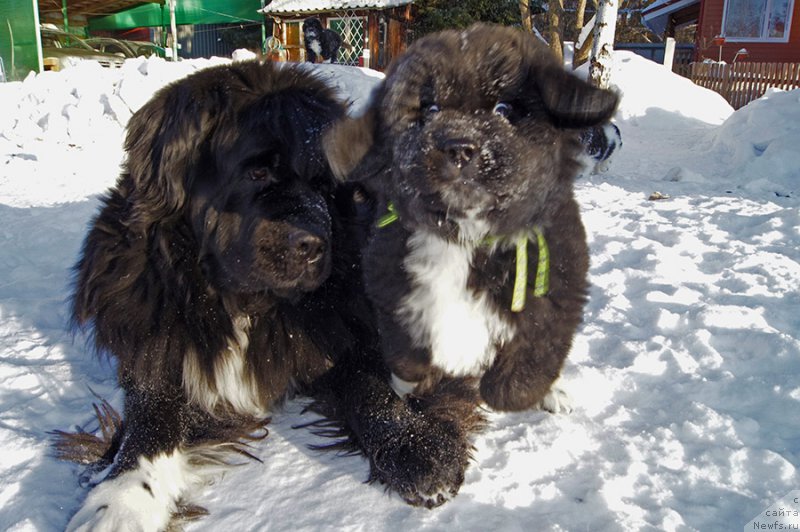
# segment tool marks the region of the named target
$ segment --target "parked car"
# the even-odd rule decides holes
[[[124,41],[134,52],[136,56],[140,56],[149,57],[155,55],[164,59],[167,56],[165,48],[150,42],[144,41],[131,41],[127,40]]]
[[[95,49],[102,52],[123,55],[127,58],[140,57],[149,57],[153,55],[164,58],[166,54],[164,48],[147,41],[140,41],[120,40],[108,37],[92,37],[85,39],[85,42]]]
[[[98,51],[87,44],[79,36],[56,29],[54,26],[42,25],[41,30],[42,51],[45,70],[59,70],[76,64],[81,61],[88,60],[96,61],[106,67],[120,67],[124,62],[124,57],[117,55]]]
[[[105,53],[117,55],[121,57],[130,58],[136,57],[137,55],[134,50],[130,47],[128,43],[113,38],[105,37],[91,37],[84,39],[84,42],[96,50]]]

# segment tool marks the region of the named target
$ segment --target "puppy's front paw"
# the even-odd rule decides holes
[[[536,408],[555,414],[568,414],[572,412],[573,408],[572,400],[569,394],[559,384],[557,380],[551,387],[547,394],[537,403]]]
[[[150,485],[139,471],[131,471],[113,479],[101,483],[90,492],[84,504],[67,525],[67,532],[156,532],[167,527],[172,511],[171,506],[157,499]]]
[[[388,433],[382,435],[384,439],[370,456],[371,467],[370,482],[378,481],[386,486],[389,490],[397,492],[410,505],[432,508],[442,505],[457,494],[464,480],[464,473],[469,461],[471,445],[465,435],[460,434],[458,430],[444,422],[426,419],[421,416],[416,416],[413,422],[403,427],[396,427]]]

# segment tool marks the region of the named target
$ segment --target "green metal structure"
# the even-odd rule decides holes
[[[0,81],[22,80],[31,71],[42,72],[42,55],[39,31],[39,13],[37,0],[0,0]],[[262,25],[262,50],[265,37],[263,33],[264,16],[257,11],[264,6],[263,0],[173,0],[175,8],[174,25],[190,25],[256,23]],[[149,3],[111,15],[88,18],[88,33],[101,30],[123,30],[142,27],[156,27],[171,28],[170,0],[159,3]],[[68,29],[68,0],[61,0],[65,29]]]
[[[38,5],[36,0],[3,0],[0,4],[0,55],[5,79],[9,81],[21,80],[31,71],[40,71],[42,63],[41,45],[38,30],[39,22]]]
[[[263,15],[257,12],[262,6],[260,0],[177,0],[175,11],[176,25],[215,24],[221,24],[247,22],[259,23],[263,22]],[[90,18],[88,26],[90,32],[100,30],[120,30],[141,27],[159,27],[170,26],[170,16],[168,2],[162,5],[156,4],[148,4],[107,16]]]

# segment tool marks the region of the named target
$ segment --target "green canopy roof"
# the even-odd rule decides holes
[[[264,16],[257,12],[262,8],[261,0],[176,0],[176,25],[211,24],[218,24],[248,22],[262,22]],[[169,25],[170,21],[169,8],[166,2],[162,5],[154,4],[147,4],[111,15],[100,17],[93,17],[89,19],[88,26],[90,31],[101,30],[117,30],[144,27],[155,27]]]

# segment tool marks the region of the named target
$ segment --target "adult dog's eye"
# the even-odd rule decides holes
[[[434,114],[440,112],[440,108],[438,105],[434,104],[429,104],[425,109],[426,114],[431,115],[429,114]]]
[[[256,181],[265,181],[270,179],[271,174],[268,168],[264,167],[259,167],[257,168],[253,168],[248,171],[248,176],[251,180]]]
[[[510,116],[512,109],[511,105],[503,102],[498,102],[493,109],[493,113],[507,118]]]

